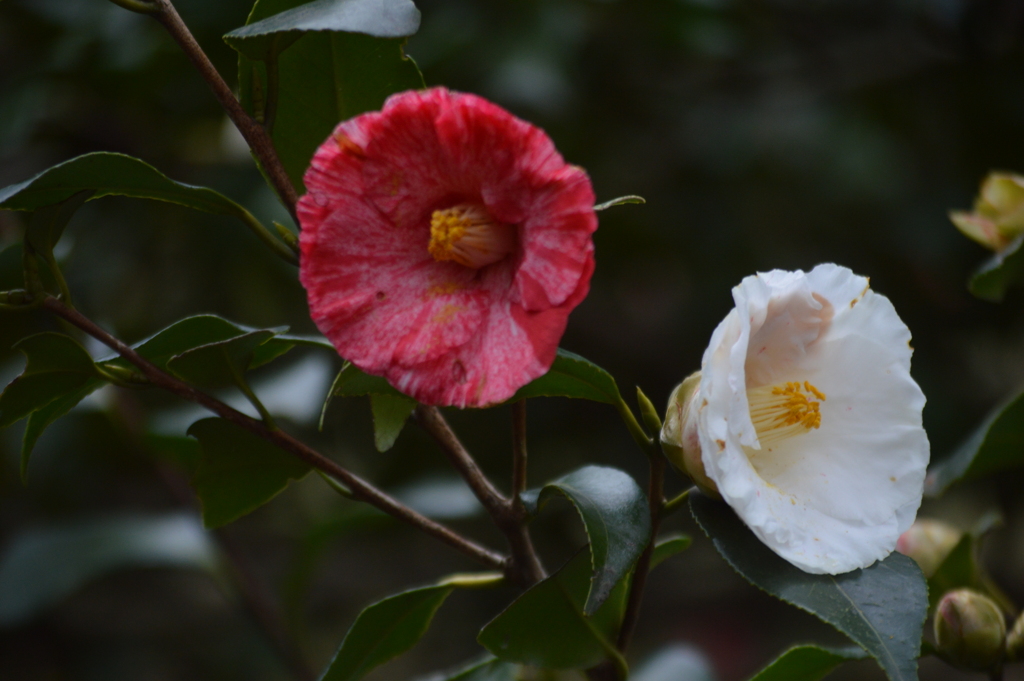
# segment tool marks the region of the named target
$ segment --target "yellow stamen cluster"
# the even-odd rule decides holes
[[[515,250],[517,244],[516,227],[497,222],[491,217],[483,206],[476,204],[459,204],[449,208],[434,211],[431,218],[429,253],[437,261],[452,261],[476,269],[499,261]]]
[[[827,396],[807,381],[802,382],[788,382],[784,385],[758,387],[747,391],[751,417],[756,432],[762,448],[786,438],[819,428],[821,423],[820,402],[813,399],[825,401]]]

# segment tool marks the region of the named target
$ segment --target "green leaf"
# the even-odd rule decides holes
[[[985,515],[971,531],[965,533],[928,580],[929,596],[929,605],[932,610],[947,592],[959,588],[970,588],[987,595],[997,602],[1008,614],[1013,614],[1018,611],[1010,598],[1002,591],[988,575],[981,560],[981,544],[985,534],[1002,522],[1001,516],[994,512]]]
[[[213,571],[217,564],[217,556],[211,541],[192,515],[176,514],[156,517],[114,517],[73,522],[30,530],[11,540],[0,563],[0,625],[9,626],[20,624],[59,602],[93,579],[114,570],[136,567],[165,566],[195,568]]]
[[[510,401],[539,396],[553,396],[586,399],[611,404],[617,404],[621,398],[614,378],[607,372],[584,358],[560,348],[551,368],[545,375],[538,378],[519,389]]]
[[[14,347],[24,353],[28,359],[26,367],[22,374],[11,382],[0,395],[0,428],[4,428],[63,397],[81,390],[98,375],[88,352],[74,340],[62,334],[47,332],[28,337],[18,342]]]
[[[502,661],[489,655],[481,660],[476,661],[447,674],[435,674],[419,679],[419,681],[442,681],[491,681],[521,681],[519,665]]]
[[[649,569],[652,569],[669,558],[689,548],[692,542],[692,538],[684,534],[667,537],[656,543],[651,559]]]
[[[370,394],[370,400],[373,417],[375,444],[379,452],[390,450],[404,426],[407,419],[417,405],[416,401],[410,398],[387,395]]]
[[[530,514],[534,516],[553,494],[558,494],[568,499],[576,508],[583,522],[590,542],[593,571],[591,587],[586,603],[585,611],[589,616],[603,603],[615,585],[630,571],[649,540],[651,529],[649,507],[647,497],[631,476],[615,468],[596,466],[586,466],[547,484],[542,489],[526,491],[522,497]]]
[[[196,347],[171,358],[167,363],[167,368],[181,379],[204,388],[216,388],[237,384],[242,378],[252,362],[256,348],[274,336],[278,330],[257,330],[233,338]]]
[[[1024,278],[1024,250],[1020,249],[1024,241],[1024,236],[1016,238],[1009,246],[1002,251],[994,255],[973,274],[968,283],[968,287],[971,293],[977,297],[994,302],[999,302],[1004,298],[1007,288]]]
[[[374,668],[411,648],[426,632],[435,613],[454,589],[453,585],[440,584],[406,591],[389,597],[370,606],[361,612],[347,634],[321,681],[357,681]]]
[[[264,61],[271,57],[277,49],[273,39],[283,37],[278,35],[284,33],[286,41],[295,41],[303,32],[320,31],[360,33],[381,38],[395,38],[411,36],[419,29],[420,14],[411,0],[317,0],[284,11],[254,23],[250,19],[250,23],[225,35],[224,40],[241,54],[253,60]]]
[[[273,102],[272,137],[280,159],[299,194],[304,193],[302,177],[316,148],[328,138],[338,123],[364,112],[380,109],[387,97],[396,92],[424,87],[422,76],[414,62],[403,55],[404,38],[374,37],[396,31],[408,36],[418,28],[418,13],[408,0],[324,0],[307,4],[300,0],[258,0],[245,25],[224,37],[239,53],[240,98],[244,107],[260,121],[267,116],[268,99]],[[372,17],[373,11],[387,12]]]
[[[950,455],[930,467],[925,482],[925,494],[934,497],[941,495],[950,485],[959,480],[975,479],[999,471],[1024,465],[1024,391],[992,411],[982,424]]]
[[[52,251],[75,212],[95,193],[91,190],[83,190],[58,203],[40,207],[34,211],[25,234],[25,239],[34,250],[48,260],[52,260]]]
[[[264,365],[285,354],[298,345],[326,349],[336,353],[334,346],[323,337],[290,335],[281,334],[274,337],[256,348],[249,369],[253,369]]]
[[[750,681],[818,681],[843,662],[865,658],[868,654],[862,649],[855,646],[836,648],[806,644],[792,647],[753,677]]]
[[[84,190],[93,190],[93,199],[114,195],[151,199],[178,204],[208,213],[240,217],[246,211],[241,206],[213,190],[176,182],[141,160],[122,154],[106,152],[94,152],[77,157],[54,166],[26,181],[0,189],[0,208],[16,210],[33,210],[61,202]]]
[[[202,457],[192,481],[202,505],[204,524],[210,528],[222,526],[256,509],[283,491],[291,479],[299,479],[309,471],[308,465],[241,427],[220,418],[209,418],[194,422],[187,432],[199,441]]]
[[[319,426],[322,429],[328,407],[334,397],[343,396],[384,395],[400,398],[411,399],[393,388],[383,377],[370,375],[363,372],[350,362],[346,361],[333,382],[322,408]]]
[[[618,629],[624,612],[629,579],[621,581],[602,607],[591,618],[583,614],[583,605],[589,589],[590,565],[588,550],[578,552],[561,570],[531,587],[481,630],[477,640],[493,654],[504,661],[530,664],[551,669],[580,669],[592,666],[607,658],[610,645],[609,641]]]
[[[29,416],[22,440],[20,477],[24,483],[27,479],[27,472],[32,452],[37,441],[48,426],[61,417],[65,415],[84,398],[106,383],[102,380],[94,378],[85,381],[79,389],[66,393],[44,406],[32,412]]]
[[[838,629],[874,657],[892,681],[917,681],[917,658],[928,605],[926,583],[920,570],[912,559],[895,552],[870,567],[838,575],[819,575],[806,573],[782,559],[764,545],[742,522],[727,505],[694,492],[690,497],[690,506],[694,517],[729,564],[748,581],[774,596],[809,612]]]
[[[138,353],[152,363],[162,369],[166,369],[167,363],[172,357],[182,354],[194,348],[234,338],[256,330],[229,321],[215,315],[197,315],[180,320],[133,346]],[[100,361],[130,366],[127,362],[116,355],[112,355]]]

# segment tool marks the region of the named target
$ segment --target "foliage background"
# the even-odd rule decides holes
[[[871,277],[873,288],[890,297],[915,335],[914,374],[930,399],[924,417],[936,460],[950,451],[990,407],[1024,383],[1024,293],[1013,290],[1001,306],[970,298],[963,282],[986,254],[956,232],[944,213],[969,206],[980,178],[991,168],[1024,171],[1024,4],[1008,0],[422,0],[423,27],[407,46],[429,83],[480,93],[547,129],[567,159],[588,168],[600,200],[635,192],[649,202],[602,213],[592,293],[574,314],[562,345],[608,368],[625,391],[636,383],[660,406],[675,383],[698,366],[710,332],[731,306],[729,288],[755,270],[804,268],[833,260]],[[209,186],[244,204],[265,221],[286,219],[202,81],[157,24],[101,0],[5,0],[0,3],[0,186],[22,181],[52,164],[94,149],[127,152],[151,163],[174,179]],[[245,324],[312,332],[303,293],[291,271],[237,224],[172,206],[111,197],[88,204],[74,220],[64,243],[65,273],[83,311],[132,342],[185,315],[211,311]],[[232,596],[199,571],[151,569],[112,573],[26,623],[0,630],[0,677],[16,679],[281,679],[286,673]],[[318,480],[309,478],[226,530],[252,569],[273,589],[316,669],[327,661],[359,609],[379,597],[471,565],[449,550],[334,497]],[[163,513],[188,503],[173,472],[144,449],[137,435],[146,428],[180,435],[195,414],[164,396],[108,391],[57,424],[40,441],[26,488],[17,480],[19,429],[0,433],[0,550],[22,532],[77,518]],[[743,679],[796,639],[840,640],[812,618],[765,597],[733,575],[688,518],[678,517],[670,526],[696,534],[696,548],[653,573],[634,649],[635,660],[669,641],[699,646],[719,680]],[[389,454],[376,453],[364,398],[333,405],[323,434],[316,434],[314,415],[338,362],[313,351],[293,357],[284,376],[269,372],[260,393],[290,419],[289,426],[348,467],[393,490],[427,477],[456,516],[463,496],[449,491],[443,457],[420,431],[409,427]],[[530,406],[531,477],[535,484],[585,462],[616,464],[642,479],[645,464],[617,419],[603,405],[536,399]],[[1011,528],[990,538],[988,558],[997,579],[1018,602],[1024,602],[1024,477],[1018,473],[958,488],[925,508],[965,527],[990,507],[1001,507]],[[474,631],[500,609],[511,593],[453,595],[424,643],[371,679],[404,678],[475,655]],[[235,57],[219,36],[246,21],[248,0],[179,0],[178,9],[223,75],[234,83]],[[487,470],[505,480],[509,414],[500,409],[451,417]],[[582,540],[565,504],[542,517],[539,542],[550,567],[567,558],[563,542]],[[30,329],[56,328],[41,314],[4,318],[0,347],[7,348]],[[21,216],[0,211],[0,241],[18,241]],[[0,285],[16,285],[17,254],[0,253]],[[882,678],[872,662],[859,662],[835,678]],[[21,356],[6,350],[0,363],[4,383],[20,371]],[[500,545],[479,517],[452,521]],[[921,678],[970,678],[926,663]]]

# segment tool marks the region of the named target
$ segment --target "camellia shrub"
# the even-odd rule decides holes
[[[842,263],[750,274],[731,289],[735,306],[714,330],[696,373],[683,377],[663,410],[638,389],[626,392],[600,364],[560,346],[571,314],[587,297],[597,264],[593,238],[603,211],[644,200],[630,195],[600,202],[586,171],[562,156],[549,134],[482,97],[426,84],[401,42],[417,30],[421,16],[411,0],[258,0],[246,25],[224,36],[239,58],[237,94],[210,62],[169,0],[111,0],[162,25],[215,95],[293,225],[265,224],[251,210],[213,189],[181,183],[136,157],[102,151],[78,155],[0,191],[0,208],[18,212],[21,285],[0,293],[4,319],[43,313],[60,325],[16,339],[27,364],[0,394],[0,428],[23,422],[20,469],[27,485],[33,450],[46,429],[99,389],[169,393],[206,411],[173,435],[148,436],[139,417],[134,435],[165,454],[165,464],[190,482],[207,529],[221,528],[271,502],[290,482],[314,473],[331,492],[391,517],[460,554],[478,570],[446,575],[366,604],[328,662],[305,659],[273,620],[257,618],[295,678],[356,681],[416,645],[452,593],[510,588],[513,595],[477,633],[479,656],[425,679],[475,681],[580,678],[611,681],[699,679],[685,655],[632,675],[631,649],[652,569],[665,560],[685,560],[691,537],[661,531],[670,515],[689,512],[731,569],[755,587],[832,625],[849,645],[795,644],[756,675],[757,680],[816,680],[847,661],[872,658],[891,681],[916,679],[921,655],[1001,679],[1004,667],[1022,657],[1016,606],[986,572],[976,546],[992,521],[967,530],[916,517],[924,494],[938,495],[953,482],[1021,464],[1019,397],[990,417],[963,449],[929,469],[930,447],[921,416],[926,396],[911,374],[911,331],[887,297]],[[199,310],[141,339],[120,339],[80,309],[62,270],[62,233],[84,204],[110,195],[168,202],[244,225],[301,282],[318,335],[291,335],[283,327],[253,328]],[[322,403],[339,397],[369,397],[376,446],[386,452],[410,423],[429,435],[485,512],[495,531],[481,539],[422,511],[292,433],[253,390],[249,373],[300,349],[336,358],[340,367]],[[539,485],[528,476],[527,405],[541,413],[550,397],[591,401],[628,434],[646,478],[595,461],[567,469]],[[974,212],[951,215],[959,229],[998,252],[970,283],[977,295],[996,299],[1021,278],[1021,179],[1004,172],[986,180]],[[197,529],[173,519],[78,528],[65,560],[103,571],[96,548],[115,535],[119,553],[160,565],[194,562],[184,538]],[[506,478],[488,476],[448,420],[470,421],[502,405],[512,420]],[[38,543],[10,550],[0,564],[0,618],[9,625],[37,606],[12,596],[50,556]],[[545,556],[531,535],[551,498],[563,498],[576,510],[585,539],[564,549],[561,563]],[[226,387],[245,396],[247,412],[221,398]],[[665,493],[669,475],[687,480],[680,494]],[[39,602],[56,599],[70,587],[57,584]],[[393,561],[416,561],[413,548]]]

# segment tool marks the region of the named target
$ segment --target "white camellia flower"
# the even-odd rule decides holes
[[[699,379],[693,376],[674,394],[662,435],[669,458],[689,460],[692,478],[710,483],[754,533],[777,554],[806,572],[836,574],[868,566],[892,552],[901,533],[911,527],[921,500],[930,447],[922,425],[923,393],[910,375],[910,333],[887,298],[871,291],[867,280],[838,265],[826,264],[807,272],[772,271],[745,278],[732,292],[736,306],[717,327],[703,358]],[[698,460],[705,471],[691,471]]]

